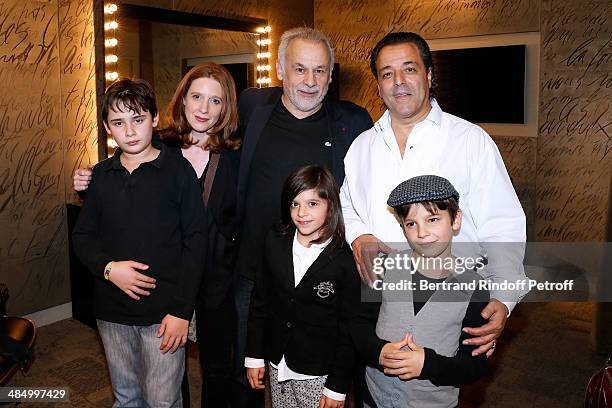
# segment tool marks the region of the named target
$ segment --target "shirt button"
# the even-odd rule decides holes
[[[295,301],[294,298],[290,298],[290,302],[293,303]]]
[[[288,328],[291,328],[291,322],[287,322],[286,325]]]
[[[410,146],[409,149],[413,149],[414,146]]]

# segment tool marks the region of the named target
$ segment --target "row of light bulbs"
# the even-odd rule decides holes
[[[256,31],[260,34],[260,38],[256,42],[259,47],[259,52],[257,54],[258,63],[257,70],[257,79],[256,81],[259,87],[267,86],[271,83],[271,79],[269,75],[271,68],[269,61],[271,54],[268,49],[272,41],[268,36],[271,31],[271,26],[266,26],[264,27],[259,27]],[[262,38],[265,34],[266,38]]]
[[[104,5],[105,19],[110,19],[104,22],[105,38],[104,44],[107,50],[105,54],[106,72],[105,77],[108,82],[112,82],[118,79],[119,75],[117,71],[112,69],[118,63],[118,57],[116,53],[116,48],[118,44],[118,41],[115,35],[114,31],[118,29],[118,24],[116,20],[112,19],[112,16],[118,9],[117,5],[113,3],[108,3]],[[107,137],[108,155],[109,157],[118,146],[114,139],[109,134]]]
[[[114,33],[109,33],[109,36],[105,38],[105,47],[111,52],[106,54],[105,59],[106,66],[116,64],[118,61],[118,57],[113,49],[118,46],[118,40],[114,37]],[[118,10],[118,6],[113,3],[107,3],[104,7],[104,14],[112,18],[112,15]],[[116,20],[105,21],[104,28],[106,32],[113,31],[118,29],[118,24]],[[118,72],[106,69],[106,80],[111,82],[117,80],[119,76]]]

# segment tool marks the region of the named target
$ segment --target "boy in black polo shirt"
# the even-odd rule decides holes
[[[157,126],[158,116],[154,93],[146,81],[125,79],[114,83],[105,92],[102,107],[104,126],[118,144],[118,149],[112,157],[97,164],[94,168],[88,193],[73,234],[75,252],[83,263],[95,276],[95,313],[109,368],[116,406],[182,407],[180,387],[184,369],[184,346],[204,263],[203,255],[206,244],[204,209],[200,188],[193,167],[180,155],[172,154],[163,144],[152,141],[153,127]]]

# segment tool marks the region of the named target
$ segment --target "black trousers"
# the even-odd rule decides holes
[[[212,408],[222,408],[229,407],[232,395],[233,346],[235,326],[235,316],[233,298],[229,295],[227,300],[213,310],[202,307],[196,307],[196,319],[197,343],[202,374],[201,407]],[[187,371],[187,361],[181,387],[184,407],[191,407]]]
[[[211,408],[224,408],[230,406],[233,362],[233,347],[235,328],[235,314],[233,297],[230,292],[225,300],[217,307],[213,308],[198,307],[196,311],[197,327],[197,340],[202,371],[202,407]]]

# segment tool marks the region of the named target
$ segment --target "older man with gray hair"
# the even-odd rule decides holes
[[[239,98],[240,130],[243,142],[239,173],[237,214],[241,227],[235,293],[238,321],[238,341],[235,355],[237,364],[243,363],[249,302],[255,275],[259,267],[265,235],[280,218],[280,196],[284,180],[294,170],[308,164],[325,165],[330,169],[339,185],[344,181],[344,157],[353,140],[362,132],[372,127],[373,123],[367,111],[352,103],[325,98],[330,84],[333,65],[333,50],[329,39],[322,33],[307,27],[301,27],[286,31],[281,38],[276,66],[277,74],[283,84],[283,88],[246,89]],[[252,394],[245,390],[245,406],[257,406],[261,402],[254,402]],[[240,382],[248,388],[244,375],[244,367],[237,367]],[[344,398],[326,390],[326,395],[336,398]],[[247,360],[247,364],[262,364],[258,362]]]

